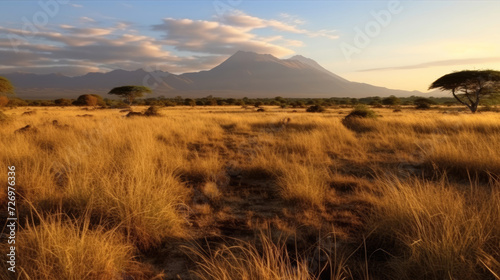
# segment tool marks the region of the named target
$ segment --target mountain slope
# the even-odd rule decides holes
[[[176,75],[160,71],[149,73],[141,69],[134,71],[116,70],[106,73],[89,73],[83,76],[69,77],[58,74],[41,75],[17,73],[4,74],[15,85],[19,98],[74,98],[81,94],[90,92],[105,95],[113,87],[124,85],[144,85],[153,87],[155,95],[194,97],[202,97],[210,94],[222,97],[273,97],[279,95],[285,97],[345,97],[386,96],[390,95],[403,96],[415,95],[419,93],[399,90],[393,90],[361,83],[351,82],[327,70],[315,61],[298,55],[288,59],[280,59],[268,54],[239,51],[211,70]]]

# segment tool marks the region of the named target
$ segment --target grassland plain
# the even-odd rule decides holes
[[[22,108],[4,110],[8,118],[0,124],[0,181],[7,182],[7,166],[15,165],[21,226],[17,242],[18,258],[16,275],[8,273],[4,261],[0,279],[459,279],[500,279],[500,114],[492,112],[476,114],[444,114],[438,111],[376,109],[377,119],[358,119],[346,126],[341,123],[351,108],[331,108],[321,114],[268,107],[264,113],[238,107],[187,107],[161,108],[159,117],[123,117],[126,113],[110,109],[83,111],[77,107]],[[6,205],[6,192],[0,194],[1,205]],[[2,241],[2,256],[6,255],[6,243]],[[147,108],[133,107],[135,112]]]

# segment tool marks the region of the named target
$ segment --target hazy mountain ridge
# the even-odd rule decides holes
[[[285,97],[347,97],[386,96],[392,95],[401,96],[407,96],[421,94],[417,91],[394,90],[362,83],[351,82],[329,71],[313,60],[299,55],[286,59],[280,59],[268,54],[238,51],[219,65],[207,71],[187,73],[177,75],[162,71],[156,71],[152,73],[139,69],[134,71],[116,70],[105,73],[88,73],[82,76],[70,77],[59,74],[50,74],[42,75],[23,73],[0,74],[11,80],[16,88],[17,96],[21,98],[74,98],[81,94],[92,92],[104,96],[113,87],[124,85],[144,85],[152,87],[156,96],[163,95],[167,96],[180,95],[187,97],[201,97],[210,94],[222,97],[271,97],[279,95]]]

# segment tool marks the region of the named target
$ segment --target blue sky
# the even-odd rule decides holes
[[[281,58],[300,54],[315,60],[329,70],[350,80],[399,89],[424,91],[433,80],[452,71],[467,69],[500,69],[500,19],[500,1],[258,1],[236,0],[186,1],[74,1],[43,0],[39,1],[1,1],[0,9],[0,73],[20,71],[38,73],[60,73],[68,75],[80,75],[89,72],[105,72],[120,68],[130,70],[141,68],[158,69],[178,73],[210,69],[238,50],[269,53]]]

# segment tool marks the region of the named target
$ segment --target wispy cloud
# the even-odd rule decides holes
[[[241,11],[235,11],[231,13],[225,14],[218,18],[222,22],[229,25],[239,27],[248,28],[248,30],[263,28],[271,28],[275,30],[280,31],[298,34],[302,34],[311,37],[325,37],[329,39],[338,39],[339,37],[334,30],[324,30],[314,31],[301,28],[300,26],[306,22],[287,14],[283,14],[279,15],[285,20],[265,19],[249,15]]]
[[[97,21],[94,19],[89,17],[83,16],[84,17],[80,17],[79,20],[80,22],[85,23],[94,23]]]
[[[398,66],[388,67],[374,68],[358,70],[357,72],[382,71],[389,70],[398,70],[415,69],[435,67],[457,65],[482,64],[496,62],[500,62],[500,57],[487,57],[485,58],[478,58],[456,59],[444,60],[428,62],[417,64]]]

